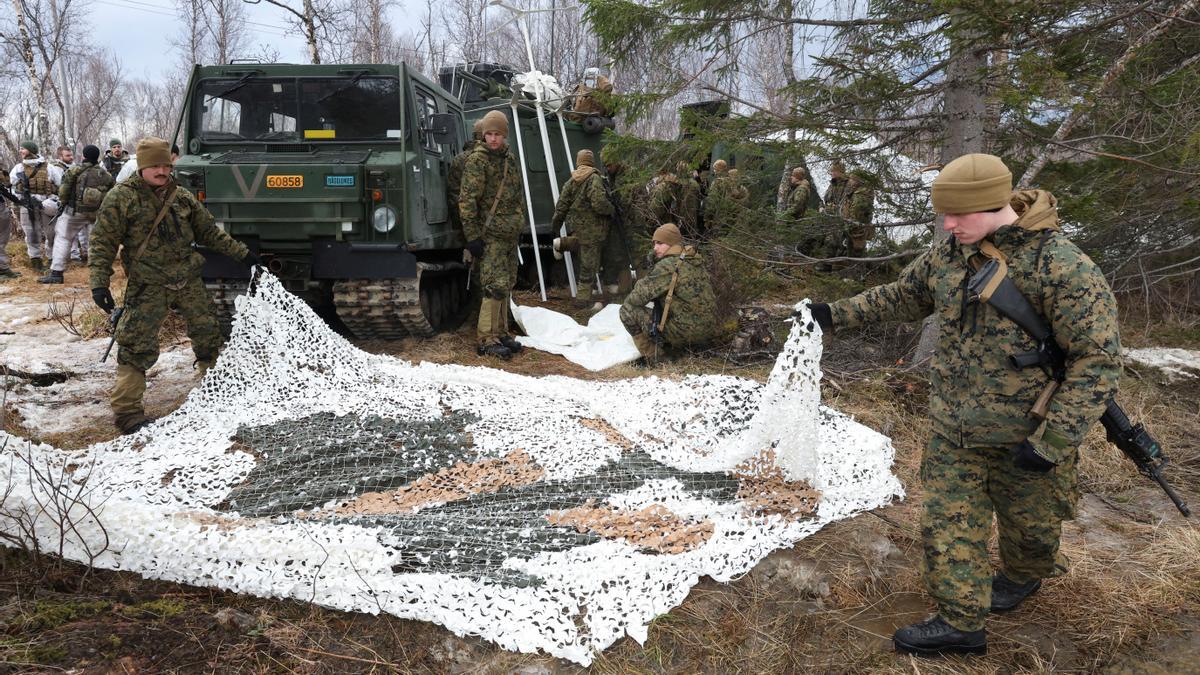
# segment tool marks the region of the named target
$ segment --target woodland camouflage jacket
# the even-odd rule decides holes
[[[999,315],[994,309],[968,296],[967,283],[974,270],[968,259],[982,255],[976,245],[960,245],[952,238],[944,239],[905,268],[896,281],[830,305],[835,328],[860,326],[889,319],[915,321],[935,312],[939,321],[939,336],[931,367],[930,411],[934,433],[962,447],[1005,447],[1029,438],[1038,453],[1057,464],[1080,444],[1089,427],[1101,416],[1107,400],[1116,394],[1121,370],[1116,301],[1100,270],[1058,229],[1054,198],[1048,193],[1034,190],[1015,194],[1011,203],[1021,217],[1012,225],[999,228],[990,239],[1008,259],[1008,276],[1050,325],[1068,360],[1065,381],[1053,398],[1043,427],[1028,413],[1049,378],[1037,368],[1017,370],[1007,361],[1010,354],[1034,350],[1035,342],[1012,321]]]

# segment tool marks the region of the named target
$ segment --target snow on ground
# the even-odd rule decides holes
[[[50,317],[47,304],[14,297],[0,300],[0,363],[12,370],[35,374],[63,373],[69,375],[64,382],[39,387],[25,379],[14,378],[10,382],[6,403],[19,414],[26,428],[45,434],[69,433],[96,424],[111,424],[111,416],[108,400],[116,369],[116,346],[105,364],[100,362],[110,338],[84,340],[68,332]],[[194,358],[188,340],[165,346],[156,365],[148,373],[147,406],[152,409],[159,402],[179,400],[194,386],[196,378],[192,365]]]
[[[1200,377],[1200,351],[1177,348],[1153,347],[1128,350],[1124,355],[1130,360],[1145,365],[1158,368],[1167,374],[1169,382],[1179,379],[1188,379]]]

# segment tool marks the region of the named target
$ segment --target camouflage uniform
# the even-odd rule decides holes
[[[12,234],[13,228],[12,212],[8,203],[6,199],[0,205],[0,279],[7,278],[15,278],[21,276],[11,269],[11,261],[6,251],[6,248]]]
[[[582,302],[590,302],[594,283],[600,269],[604,244],[609,232],[609,221],[615,211],[605,191],[603,178],[594,167],[581,164],[563,186],[554,213],[551,229],[556,232],[565,220],[570,235],[578,238],[580,247],[579,281],[577,299]]]
[[[845,246],[849,256],[859,257],[864,253],[868,243],[875,233],[875,229],[871,224],[874,206],[874,191],[868,184],[860,182],[857,186],[848,186],[842,202],[841,214],[844,219],[851,222],[846,224],[844,235]]]
[[[651,210],[656,221],[660,224],[672,222],[678,226],[685,239],[695,240],[699,238],[698,224],[700,204],[700,189],[695,180],[686,175],[679,176],[667,174],[652,188],[650,199]]]
[[[101,167],[94,163],[85,162],[68,170],[59,189],[58,196],[64,211],[58,222],[51,266],[52,271],[64,271],[73,245],[79,240],[86,247],[90,240],[88,233],[97,215],[97,211],[87,209],[84,205],[85,199],[101,199],[113,185],[113,178]],[[91,191],[86,197],[82,193]]]
[[[62,178],[61,170],[56,166],[40,160],[23,161],[14,166],[10,173],[10,183],[13,192],[19,196],[24,194],[28,182],[28,190],[37,202],[42,202],[57,194]],[[42,209],[37,209],[31,214],[28,208],[18,207],[20,223],[24,231],[27,253],[35,269],[39,269],[44,254],[48,258],[52,253],[55,234],[55,217],[49,215]],[[20,179],[23,174],[26,180]]]
[[[89,265],[91,288],[109,288],[113,263],[119,249],[128,278],[125,300],[125,311],[117,332],[118,384],[111,401],[116,423],[123,430],[145,419],[142,401],[145,385],[145,371],[153,366],[159,355],[158,331],[171,308],[184,317],[194,353],[202,372],[214,362],[222,342],[216,308],[199,274],[205,259],[192,245],[202,245],[236,260],[244,260],[249,250],[216,226],[214,217],[188,190],[177,186],[175,200],[136,262],[131,259],[144,242],[162,205],[167,189],[153,190],[140,175],[109,189],[100,207],[93,232]]]
[[[646,193],[640,184],[625,179],[625,172],[619,169],[615,172],[605,172],[605,188],[614,209],[604,246],[602,258],[602,279],[606,285],[620,285],[623,273],[635,267],[638,262],[636,252],[644,250],[648,244],[646,237]],[[629,292],[628,284],[621,292]]]
[[[678,347],[705,343],[717,335],[717,325],[713,287],[703,258],[690,247],[673,247],[658,261],[648,276],[639,279],[620,308],[620,319],[631,335],[649,334],[653,312],[645,305],[655,302],[664,302],[673,276],[678,273],[662,335],[665,344]]]
[[[849,179],[845,176],[831,178],[830,185],[825,194],[824,199],[824,212],[834,215],[840,215],[841,209],[841,204],[845,191]]]
[[[969,297],[966,284],[974,271],[969,259],[981,256],[978,245],[959,245],[954,238],[943,239],[904,269],[898,280],[830,305],[833,327],[856,327],[891,319],[914,321],[935,312],[941,325],[938,343],[931,365],[930,414],[933,434],[922,459],[921,476],[926,492],[922,525],[926,586],[939,605],[940,616],[960,631],[981,630],[990,605],[991,573],[987,546],[994,510],[998,525],[1004,574],[1014,582],[1024,583],[1054,575],[1062,519],[1071,518],[1078,494],[1076,466],[1079,444],[1117,389],[1120,373],[1120,349],[1115,299],[1099,269],[1059,231],[1052,196],[1039,190],[1015,193],[1011,203],[1020,220],[995,231],[989,239],[1008,258],[1008,277],[1050,324],[1069,361],[1065,381],[1052,400],[1046,421],[1040,424],[1028,413],[1047,381],[1038,369],[1015,370],[1008,362],[1008,355],[1034,349],[1035,343],[1016,324]],[[1057,465],[1045,474],[1014,467],[1012,447],[1027,439],[1039,456]]]
[[[104,168],[109,171],[112,176],[116,178],[124,164],[130,160],[130,156],[127,150],[122,150],[119,154],[115,154],[110,150],[106,151],[102,161]]]
[[[705,236],[710,239],[717,238],[727,233],[728,229],[735,223],[748,197],[748,190],[726,172],[722,172],[711,182],[704,204]]]
[[[525,224],[526,209],[520,171],[514,156],[505,145],[494,151],[481,142],[470,154],[465,165],[460,192],[459,208],[467,241],[484,240],[483,258],[476,263],[480,274],[480,284],[485,299],[495,300],[497,316],[488,316],[481,309],[478,339],[481,345],[495,344],[508,334],[508,299],[515,284],[517,272],[516,248]],[[494,202],[496,206],[491,222],[486,223]]]

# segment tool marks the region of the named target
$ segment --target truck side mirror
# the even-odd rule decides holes
[[[432,134],[435,141],[440,144],[451,146],[453,150],[457,151],[458,147],[457,136],[457,116],[452,113],[436,113],[429,116],[429,127],[427,131]]]

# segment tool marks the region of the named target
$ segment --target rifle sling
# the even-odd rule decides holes
[[[147,235],[144,239],[134,255],[130,260],[129,270],[132,274],[135,262],[141,257],[157,230],[159,225],[162,221],[173,203],[177,195],[177,187],[173,186],[164,199],[161,207]]]
[[[672,277],[665,298],[662,315],[657,328],[660,333],[664,330],[669,314],[674,292],[679,275],[678,266],[672,273]],[[679,257],[682,260],[685,254],[681,253]]]
[[[496,196],[487,215],[483,229],[485,233],[493,219],[505,186],[509,173],[509,163],[506,156],[504,163],[504,168],[501,181],[497,189]]]

